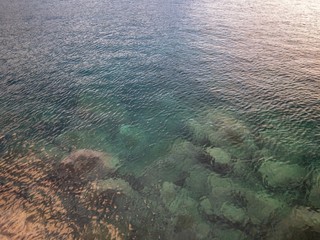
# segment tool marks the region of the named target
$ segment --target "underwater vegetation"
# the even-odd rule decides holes
[[[0,182],[0,209],[2,213],[0,220],[0,235],[2,239],[170,239],[306,239],[316,239],[320,236],[319,185],[319,170],[307,168],[295,162],[277,160],[268,147],[259,145],[259,136],[252,133],[247,125],[226,111],[214,110],[201,117],[190,119],[186,124],[188,133],[175,140],[170,149],[161,156],[136,170],[131,172],[124,166],[129,159],[125,154],[117,156],[107,150],[111,145],[105,145],[104,150],[94,149],[76,149],[78,136],[73,132],[66,132],[45,148],[41,148],[41,144],[33,147],[34,151],[16,155],[6,152],[1,159]],[[145,143],[147,137],[143,133],[143,128],[122,124],[114,138],[126,149],[130,148],[134,151]],[[92,147],[92,141],[103,141],[103,133],[95,134],[82,130],[81,147]],[[2,145],[12,140],[4,135]]]
[[[118,133],[112,137],[131,155],[115,155],[107,152],[111,144],[102,145],[105,138],[103,132],[95,133],[91,131],[65,132],[44,148],[40,148],[41,144],[34,146],[34,151],[18,155],[11,155],[8,151],[2,156],[0,176],[1,204],[0,234],[3,239],[58,239],[220,239],[314,239],[320,235],[319,186],[319,173],[317,169],[308,169],[295,162],[277,160],[268,147],[259,145],[259,137],[251,132],[248,126],[228,112],[217,110],[206,113],[203,117],[190,119],[186,124],[187,133],[176,139],[169,150],[136,171],[131,172],[124,166],[132,154],[138,156],[141,147],[146,144],[147,138],[142,128],[120,124]],[[0,141],[3,145],[14,139],[4,135]],[[102,147],[104,151],[87,149],[95,144]],[[84,148],[77,149],[77,143]]]

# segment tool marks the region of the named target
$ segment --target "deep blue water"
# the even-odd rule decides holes
[[[33,240],[36,234],[42,239],[133,239],[277,239],[318,239],[320,235],[320,216],[315,198],[320,197],[319,179],[320,141],[320,4],[315,0],[298,1],[205,0],[151,0],[125,1],[91,0],[17,1],[1,0],[0,5],[0,153],[2,170],[0,170],[1,198],[0,207],[4,213],[21,217],[12,218],[12,224],[17,226],[12,234],[19,232]],[[74,181],[81,191],[65,191],[63,180],[57,178],[56,165],[73,152],[81,149],[90,149],[107,153],[119,162],[112,176],[106,174],[103,178],[85,183]],[[48,199],[43,197],[42,215],[33,209],[39,204],[32,195],[40,186],[62,201],[61,206],[65,211],[61,216],[56,207],[48,210]],[[88,186],[97,182],[107,185],[122,196],[108,204],[118,207],[107,211],[99,199],[110,199],[110,190],[102,192]],[[54,233],[48,219],[54,219],[63,226],[72,225],[72,229],[60,237]],[[38,229],[17,224],[24,221],[42,225]],[[0,225],[0,236],[8,237],[8,225]],[[84,204],[80,200],[84,193],[95,195]],[[110,179],[121,182],[120,190],[110,183]]]

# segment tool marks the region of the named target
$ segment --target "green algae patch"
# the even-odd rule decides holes
[[[309,201],[312,206],[318,208],[320,208],[320,174],[317,170],[313,175],[312,181],[312,185],[309,196]]]
[[[220,148],[207,148],[206,150],[209,154],[211,156],[214,158],[215,162],[222,164],[230,164],[231,162],[231,158],[230,154],[229,154],[222,149]]]
[[[275,188],[284,188],[284,189],[296,187],[300,185],[306,178],[308,173],[306,169],[302,167],[297,164],[290,164],[282,162],[267,161],[262,164],[259,169],[259,173],[260,173],[263,181],[268,187]]]

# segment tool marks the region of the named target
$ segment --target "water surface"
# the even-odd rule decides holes
[[[12,1],[2,0],[0,6],[0,174],[2,221],[10,216],[9,224],[0,224],[0,236],[5,238],[24,236],[28,239],[94,239],[316,239],[320,237],[319,189],[320,99],[320,4],[315,0],[246,1],[222,0],[109,1],[97,0]],[[105,164],[118,163],[100,176],[81,168],[66,178],[60,162],[81,149],[88,149],[104,153]],[[92,159],[85,154],[84,160]]]

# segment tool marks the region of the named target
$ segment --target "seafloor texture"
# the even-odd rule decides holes
[[[0,239],[115,239],[236,240],[293,240],[320,239],[320,20],[320,2],[316,0],[198,0],[155,0],[121,1],[97,0],[88,1],[62,0],[1,0],[0,5]]]

